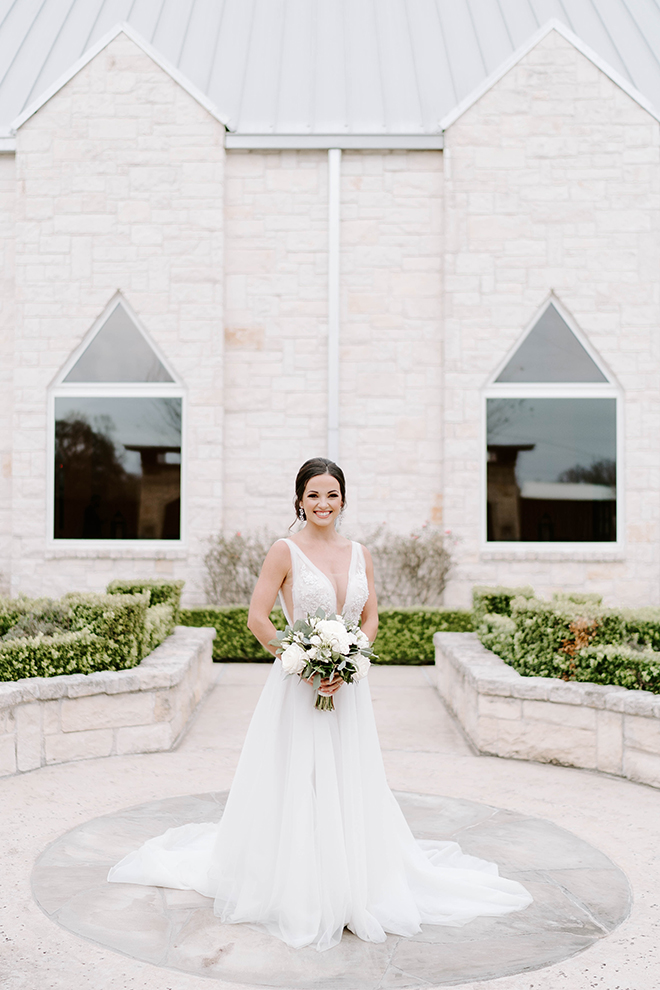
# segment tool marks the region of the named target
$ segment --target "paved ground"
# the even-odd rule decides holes
[[[510,810],[518,819],[541,818],[569,831],[603,853],[626,874],[633,890],[633,911],[623,924],[576,956],[534,972],[491,979],[487,977],[502,971],[492,950],[485,954],[479,937],[463,950],[487,962],[478,973],[482,981],[457,984],[468,990],[588,990],[656,990],[660,985],[660,902],[659,791],[589,772],[474,756],[441,705],[424,668],[377,668],[370,678],[389,781],[394,790],[455,798],[455,809],[471,801]],[[210,986],[208,979],[155,966],[90,943],[53,923],[36,905],[30,889],[30,874],[35,861],[48,845],[93,819],[130,807],[188,794],[227,791],[249,717],[267,669],[259,664],[218,668],[219,682],[187,737],[176,753],[112,758],[48,768],[0,781],[2,861],[0,983],[2,990],[197,990]],[[588,905],[595,888],[590,884],[581,901]],[[417,985],[432,986],[428,968]],[[285,987],[281,972],[271,983]],[[294,984],[304,988],[304,976],[299,975]],[[342,986],[352,985],[341,972]],[[355,987],[363,985],[356,970]],[[398,986],[411,984],[407,977]],[[273,956],[275,974],[278,955]]]

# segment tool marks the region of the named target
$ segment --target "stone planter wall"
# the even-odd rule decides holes
[[[177,741],[213,679],[212,642],[216,634],[214,629],[178,626],[170,637],[135,668],[119,671],[106,671],[85,675],[71,675],[0,683],[0,776],[32,770],[42,766],[95,757],[169,750]]]
[[[482,645],[474,633],[436,633],[434,637],[436,682],[439,693],[479,752],[486,754],[595,769],[660,788],[660,696],[642,691],[541,677],[523,677]]]

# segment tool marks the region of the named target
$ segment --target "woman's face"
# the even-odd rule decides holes
[[[323,528],[334,526],[343,505],[339,483],[335,478],[328,474],[312,477],[307,484],[301,502],[308,523]]]

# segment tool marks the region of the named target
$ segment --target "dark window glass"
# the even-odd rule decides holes
[[[180,539],[181,398],[55,398],[55,506],[54,535],[59,539]]]
[[[525,399],[487,399],[487,540],[492,541],[606,542],[616,540],[616,400],[612,398],[587,398]]]
[[[521,344],[496,381],[504,382],[606,382],[607,380],[554,306],[550,304],[535,326]]]
[[[103,382],[173,382],[172,378],[122,305],[119,302],[64,380],[66,382],[92,383]]]

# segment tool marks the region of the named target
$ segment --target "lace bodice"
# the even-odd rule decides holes
[[[330,580],[300,549],[291,539],[285,539],[291,553],[292,569],[292,584],[293,618],[289,614],[283,597],[280,591],[280,598],[288,623],[315,613],[320,606],[328,613],[337,614],[337,604],[335,590]],[[352,623],[359,621],[363,609],[369,595],[363,550],[359,543],[352,542],[352,550],[348,576],[345,601],[342,614],[346,621]]]

